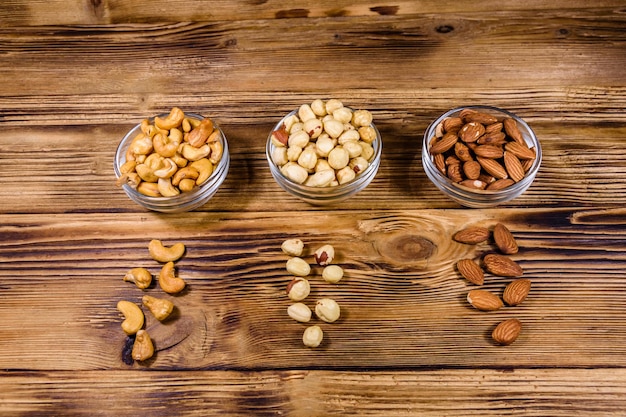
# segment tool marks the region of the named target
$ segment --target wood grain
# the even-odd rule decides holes
[[[623,277],[626,254],[626,82],[626,4],[618,0],[540,2],[434,1],[377,3],[369,1],[238,1],[4,0],[0,5],[0,315],[0,414],[14,416],[152,415],[313,416],[622,416],[626,407],[625,295]],[[450,108],[472,104],[496,105],[522,116],[536,132],[543,149],[541,170],[530,189],[514,201],[492,209],[465,209],[447,198],[427,178],[421,165],[421,141],[428,124]],[[311,206],[285,193],[270,176],[264,146],[274,124],[291,109],[317,98],[338,98],[350,106],[370,109],[384,141],[380,171],[368,188],[338,206]],[[226,180],[211,201],[194,212],[167,215],[146,211],[130,201],[116,185],[112,158],[124,132],[146,117],[167,111],[174,105],[215,118],[227,135],[232,163]],[[452,233],[470,225],[492,226],[504,222],[520,244],[515,258],[533,285],[523,304],[487,313],[474,310],[465,299],[472,286],[455,269],[457,259],[476,259],[496,249],[491,241],[474,247],[453,242]],[[335,298],[343,309],[340,321],[322,325],[326,336],[319,349],[304,348],[300,339],[305,326],[288,318],[286,256],[279,250],[283,239],[301,237],[307,245],[306,260],[317,246],[331,243],[346,274],[338,285],[325,283],[314,266],[308,305],[325,296]],[[162,324],[147,313],[145,323],[158,351],[154,358],[142,364],[129,361],[130,340],[122,332],[116,304],[121,298],[139,303],[144,293],[171,299],[177,305],[172,318]],[[187,244],[187,253],[175,266],[188,287],[180,296],[164,295],[156,282],[144,292],[121,280],[127,269],[143,265],[156,276],[162,266],[149,258],[147,244],[154,238]],[[522,320],[522,335],[511,347],[496,346],[489,335],[499,321],[514,317]],[[510,279],[486,274],[484,288],[500,294]]]

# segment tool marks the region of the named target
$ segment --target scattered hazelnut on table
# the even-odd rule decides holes
[[[315,325],[306,328],[303,334],[302,340],[305,346],[312,347],[318,347],[321,343],[323,339],[323,332],[320,326]]]

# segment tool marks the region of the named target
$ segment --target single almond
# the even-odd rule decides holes
[[[502,147],[494,145],[480,145],[474,149],[474,153],[479,157],[495,159],[503,157],[504,152]]]
[[[490,174],[499,179],[508,178],[508,174],[505,168],[501,164],[496,161],[492,159],[488,158],[477,157],[477,160],[486,172]]]
[[[444,175],[446,175],[446,168],[445,159],[443,155],[444,154],[434,154],[433,157],[433,161],[438,170]]]
[[[525,171],[520,161],[516,156],[509,152],[504,152],[504,164],[507,172],[510,178],[517,182],[521,181],[525,175]]]
[[[478,264],[471,259],[463,259],[458,261],[456,266],[459,272],[465,279],[474,284],[479,285],[483,285],[484,281],[484,273]]]
[[[449,164],[447,170],[447,174],[448,178],[454,182],[459,182],[463,180],[461,164]]]
[[[520,277],[523,273],[523,269],[516,262],[505,256],[497,254],[492,253],[485,256],[483,259],[484,266],[486,270],[494,275],[506,277]]]
[[[482,112],[476,111],[468,112],[464,113],[463,118],[466,122],[476,122],[485,125],[490,125],[498,122],[498,120],[495,116]]]
[[[503,124],[502,122],[498,122],[496,123],[490,124],[485,126],[485,134],[499,132],[501,132],[503,128]]]
[[[475,122],[469,122],[464,125],[459,131],[459,136],[463,142],[475,142],[480,137],[484,134],[485,129],[483,125],[479,123]]]
[[[457,134],[450,133],[446,133],[441,139],[437,141],[431,146],[430,151],[431,154],[436,154],[445,152],[453,147],[458,140]]]
[[[469,244],[477,244],[481,243],[485,241],[489,238],[490,234],[489,230],[486,228],[477,226],[473,226],[464,229],[457,232],[453,235],[453,240],[454,240],[460,243]]]
[[[505,144],[505,150],[511,153],[519,158],[523,160],[528,159],[535,159],[535,154],[533,150],[529,148],[525,142],[523,143],[513,142],[509,142]]]
[[[505,178],[503,179],[499,179],[490,183],[487,187],[487,190],[498,191],[496,190],[501,190],[515,184],[515,183],[516,182],[509,178]]]
[[[493,132],[487,132],[486,130],[485,134],[480,137],[476,142],[480,145],[503,145],[507,142],[505,133],[501,131]]]
[[[503,293],[503,299],[506,304],[510,306],[515,306],[521,304],[525,300],[528,295],[531,288],[531,282],[529,279],[521,278],[513,281],[507,285]]]
[[[458,184],[467,188],[480,190],[484,190],[486,188],[487,184],[484,182],[477,179],[475,180],[469,179],[468,179],[458,182]]]
[[[449,133],[447,132],[456,133],[459,131],[463,124],[463,120],[459,117],[447,117],[443,122],[443,128],[444,132]]]
[[[527,159],[521,161],[524,171],[527,172],[530,170],[534,163],[534,159]]]
[[[470,161],[473,159],[467,145],[461,142],[457,142],[454,146],[455,155],[459,158],[458,159],[465,162]]]
[[[512,138],[516,142],[521,144],[525,142],[515,120],[511,118],[505,118],[503,121],[504,128],[508,136]]]
[[[509,345],[515,341],[520,334],[522,328],[521,323],[518,319],[507,319],[496,326],[492,333],[492,339],[497,343],[501,345]]]
[[[501,223],[497,223],[494,228],[493,233],[493,237],[496,244],[501,252],[508,255],[517,253],[519,248],[516,241],[514,237],[510,231],[505,225]]]
[[[503,307],[504,305],[502,301],[498,296],[493,293],[486,290],[475,289],[470,291],[467,296],[468,302],[475,308],[482,311],[494,311],[499,309]]]
[[[463,171],[466,177],[471,180],[477,180],[480,175],[482,167],[477,161],[471,160],[469,161],[464,162],[463,167]]]

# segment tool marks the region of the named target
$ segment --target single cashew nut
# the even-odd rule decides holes
[[[153,146],[152,139],[140,132],[132,141],[129,147],[130,151],[135,155],[145,155],[150,154],[153,150]]]
[[[172,138],[162,133],[157,133],[153,138],[153,146],[155,151],[160,155],[167,158],[173,157],[177,153],[178,147],[180,144],[180,140],[178,141],[172,140]]]
[[[195,188],[196,184],[196,180],[188,178],[186,178],[181,180],[178,186],[181,192],[189,192],[193,190]]]
[[[127,272],[123,278],[123,281],[128,282],[133,282],[137,287],[141,289],[145,289],[149,287],[152,281],[152,276],[150,272],[145,268],[133,268]]]
[[[189,132],[187,139],[189,144],[195,147],[199,147],[206,143],[209,137],[214,130],[214,126],[212,120],[208,118],[204,118],[199,125]]]
[[[182,149],[181,153],[183,157],[190,161],[195,161],[206,157],[212,152],[208,144],[205,144],[197,148],[187,143],[182,145]]]
[[[156,117],[154,121],[156,126],[161,129],[165,130],[169,130],[178,126],[181,124],[185,116],[183,111],[177,107],[173,107],[170,112],[168,116],[164,118]]]
[[[150,255],[155,261],[166,263],[164,262],[176,261],[182,257],[185,251],[185,247],[183,243],[177,243],[169,247],[165,247],[161,241],[155,239],[151,240],[148,247]]]
[[[190,166],[179,169],[172,178],[172,184],[175,186],[179,186],[179,183],[184,179],[188,178],[194,180],[194,184],[199,175],[198,170]]]
[[[206,181],[210,177],[213,172],[214,167],[212,162],[206,158],[202,158],[192,162],[189,166],[194,169],[199,173],[198,177],[196,179],[196,185],[200,185]]]
[[[162,299],[146,295],[145,294],[142,298],[143,305],[147,307],[155,317],[160,321],[165,320],[172,312],[174,308],[174,304],[170,301],[166,299]]]
[[[223,154],[223,146],[221,142],[217,141],[213,141],[209,143],[209,147],[211,151],[209,159],[213,164],[217,164],[221,159]]]
[[[166,293],[170,294],[174,294],[178,293],[184,289],[185,285],[185,281],[180,278],[175,276],[175,272],[174,263],[170,261],[163,266],[159,275],[159,285]]]
[[[139,330],[136,335],[131,354],[132,358],[137,361],[144,361],[150,358],[154,355],[154,346],[148,334],[145,330]]]
[[[157,187],[160,194],[164,197],[173,197],[180,194],[180,190],[172,185],[170,177],[166,179],[162,178],[158,178]]]
[[[120,300],[117,304],[117,309],[124,315],[125,319],[122,323],[121,326],[123,330],[127,335],[131,335],[135,334],[143,327],[144,323],[144,315],[140,307],[130,301]]]
[[[142,132],[147,136],[151,138],[157,133],[157,130],[155,126],[151,124],[149,120],[145,119],[141,121],[140,127]]]
[[[163,167],[160,168],[154,171],[154,173],[158,178],[167,179],[174,175],[174,173],[178,170],[178,166],[176,164],[173,160],[169,158],[165,158],[163,161]]]
[[[159,191],[158,190],[158,186],[156,182],[141,182],[137,187],[137,191],[144,195],[151,197],[161,197],[161,195]]]
[[[158,181],[158,177],[155,174],[153,169],[151,168],[146,164],[137,164],[135,168],[135,170],[139,177],[144,181],[151,183],[155,183]]]

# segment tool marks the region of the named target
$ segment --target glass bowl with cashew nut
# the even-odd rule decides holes
[[[303,104],[283,117],[273,128],[266,142],[266,156],[272,176],[281,188],[294,196],[314,205],[326,205],[343,201],[361,191],[369,185],[376,175],[380,164],[382,149],[382,138],[374,123],[371,112],[367,110],[354,110],[336,99],[323,100],[317,99],[310,103]]]
[[[122,139],[117,149],[114,162],[114,170],[117,177],[117,185],[121,186],[130,199],[147,209],[160,212],[185,212],[199,208],[210,200],[226,178],[230,162],[228,143],[223,132],[217,124],[211,119],[195,113],[187,113],[175,106],[171,111],[142,121],[131,129]]]
[[[542,161],[542,151],[540,143],[531,127],[521,117],[502,109],[489,106],[465,106],[449,110],[432,122],[425,132],[422,147],[422,162],[425,172],[433,184],[453,200],[466,207],[477,208],[493,207],[513,200],[526,191],[534,181]]]

